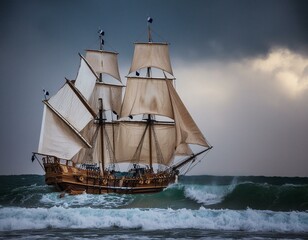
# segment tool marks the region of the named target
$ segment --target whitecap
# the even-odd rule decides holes
[[[215,204],[221,202],[228,193],[232,192],[236,185],[237,184],[232,184],[230,185],[185,185],[184,192],[184,193],[186,197],[196,201],[199,203],[206,205],[210,205]]]
[[[46,206],[54,206],[75,207],[83,207],[88,206],[95,207],[114,208],[126,205],[130,203],[132,199],[131,195],[106,194],[96,195],[92,194],[68,195],[66,193],[65,197],[60,198],[59,195],[61,193],[50,193],[42,195],[40,202]]]
[[[241,230],[253,232],[261,231],[284,232],[308,232],[308,212],[279,212],[255,210],[250,209],[244,210],[213,210],[202,207],[198,210],[182,209],[175,210],[171,209],[106,209],[86,207],[76,208],[67,208],[60,206],[59,207],[43,208],[0,208],[0,230],[4,231],[8,230],[37,229],[54,228],[69,229],[111,228],[115,227],[131,229],[154,230],[176,229],[178,228],[185,229],[226,230]]]

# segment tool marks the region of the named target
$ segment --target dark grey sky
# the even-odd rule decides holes
[[[122,78],[127,74],[133,51],[133,42],[146,39],[146,19],[150,14],[154,19],[153,28],[155,41],[167,41],[171,43],[170,51],[175,75],[177,79],[177,90],[208,139],[216,147],[208,155],[207,160],[191,173],[202,174],[308,176],[308,112],[306,104],[308,99],[308,89],[306,85],[308,81],[308,1],[252,1],[248,0],[238,1],[158,0],[152,1],[142,0],[128,1],[124,0],[100,1],[63,0],[59,1],[51,0],[29,1],[1,0],[0,5],[0,71],[1,75],[0,88],[1,126],[0,124],[1,162],[0,174],[43,173],[36,163],[31,163],[31,152],[37,150],[42,114],[42,89],[47,88],[51,93],[55,93],[63,83],[65,77],[73,79],[76,75],[79,62],[78,53],[88,48],[96,48],[98,44],[96,32],[101,27],[106,31],[106,48],[118,51]]]

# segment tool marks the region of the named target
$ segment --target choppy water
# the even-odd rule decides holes
[[[55,239],[136,239],[247,239],[308,239],[308,178],[277,178],[255,177],[219,177],[205,176],[181,177],[179,183],[171,186],[161,193],[133,195],[121,195],[113,194],[95,195],[85,194],[60,198],[58,192],[54,192],[53,188],[44,184],[44,177],[36,175],[23,175],[19,176],[0,176],[0,239],[38,239],[42,238]]]

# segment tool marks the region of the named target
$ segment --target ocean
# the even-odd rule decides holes
[[[0,176],[0,239],[164,239],[308,239],[308,178],[256,177],[226,177],[204,176],[180,176],[179,183],[170,186],[162,192],[154,194],[126,195],[111,194],[99,195],[84,194],[73,196],[66,195],[63,199],[59,197],[59,192],[55,192],[53,187],[45,185],[44,176],[36,175],[20,175],[16,176]]]

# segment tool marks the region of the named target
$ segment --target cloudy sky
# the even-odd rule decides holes
[[[153,41],[169,41],[174,74],[177,78],[176,89],[200,128],[214,148],[198,166],[190,174],[290,176],[308,176],[308,1],[268,0],[264,1],[240,0],[229,1],[215,0],[210,1],[188,0],[130,0],[97,1],[93,0],[30,0],[26,1],[2,0],[0,4],[0,72],[1,80],[0,93],[1,121],[0,129],[1,163],[0,174],[44,174],[39,165],[31,162],[31,151],[37,151],[43,106],[43,87],[54,93],[62,86],[65,77],[75,79],[79,64],[78,53],[85,49],[98,47],[97,31],[100,27],[106,31],[106,49],[115,50],[120,53],[119,58],[122,79],[127,74],[132,56],[134,42],[146,40],[146,20],[148,16],[153,16]]]

